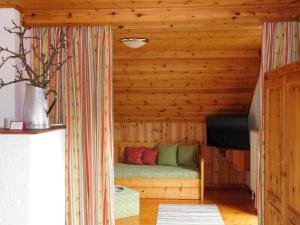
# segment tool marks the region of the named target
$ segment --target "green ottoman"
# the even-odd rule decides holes
[[[115,191],[115,219],[119,219],[120,218],[134,216],[139,215],[139,207],[140,203],[139,196],[139,192],[125,187],[124,186],[116,185]],[[116,187],[117,189],[119,187],[124,189],[120,191],[116,191]]]

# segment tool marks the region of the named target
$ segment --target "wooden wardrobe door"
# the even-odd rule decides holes
[[[265,225],[280,225],[284,224],[283,213],[282,215],[283,207],[283,202],[284,190],[282,180],[282,168],[284,157],[282,148],[284,144],[283,142],[284,128],[283,124],[285,99],[285,91],[284,78],[280,77],[276,77],[271,79],[267,79],[265,85],[265,211]]]
[[[286,130],[286,137],[288,161],[287,169],[288,175],[288,192],[287,215],[288,225],[300,225],[300,74],[298,71],[298,74],[296,73],[288,75],[287,80],[286,105],[287,103]]]

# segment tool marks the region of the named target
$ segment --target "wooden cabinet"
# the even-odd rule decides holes
[[[282,77],[276,78],[271,77],[266,83],[265,102],[265,174],[265,195],[266,199],[265,206],[265,211],[267,212],[265,216],[265,220],[266,224],[273,225],[282,225],[282,214],[281,214],[283,206],[282,205],[283,200],[282,198],[284,191],[282,183],[282,176],[283,154],[284,152],[282,148],[284,147],[282,141],[283,130],[284,108],[284,80]]]
[[[286,171],[288,175],[288,196],[287,203],[288,207],[287,211],[288,215],[288,225],[300,225],[300,67],[297,73],[293,73],[288,76],[286,80],[286,124],[287,156],[287,166]]]
[[[266,75],[265,90],[265,111],[264,115],[265,121],[265,225],[300,225],[300,134],[300,62],[283,67],[284,68],[271,72]]]

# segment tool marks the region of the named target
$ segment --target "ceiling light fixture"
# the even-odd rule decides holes
[[[122,38],[120,41],[126,46],[130,48],[135,48],[133,49],[139,48],[145,45],[149,40],[146,38]]]

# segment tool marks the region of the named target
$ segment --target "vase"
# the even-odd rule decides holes
[[[51,105],[50,110],[48,110],[48,107],[47,94],[45,89],[31,85],[32,84],[26,84],[26,88],[25,95],[23,110],[23,122],[25,122],[26,129],[46,129],[50,128],[50,125],[48,116],[56,101],[56,98],[55,100]]]

